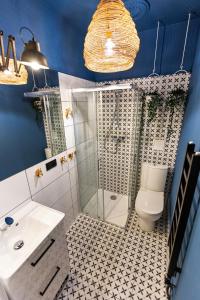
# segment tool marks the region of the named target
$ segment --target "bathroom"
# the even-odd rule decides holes
[[[72,1],[9,0],[1,2],[0,44],[0,300],[109,300],[142,300],[147,299],[200,300],[199,280],[200,276],[200,210],[199,206],[200,192],[200,135],[199,130],[200,108],[200,3],[196,0],[165,0],[161,2],[154,0],[106,0]]]

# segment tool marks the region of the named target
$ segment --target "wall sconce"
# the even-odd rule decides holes
[[[40,52],[40,46],[39,42],[36,41],[33,33],[29,28],[25,27],[21,27],[20,30],[20,32],[21,38],[24,44],[24,49],[21,56],[21,64],[32,67],[34,70],[45,69],[49,69],[46,57]],[[32,40],[30,40],[27,42],[25,42],[22,36],[22,34],[24,30],[25,30],[31,33],[32,37]]]
[[[25,27],[21,27],[20,32],[21,38],[24,44],[24,49],[22,53],[20,62],[17,61],[16,52],[15,40],[14,36],[10,35],[8,37],[8,43],[7,47],[6,56],[5,54],[3,38],[3,31],[0,31],[0,55],[1,53],[0,60],[0,84],[14,84],[18,85],[27,83],[28,73],[24,66],[29,66],[35,70],[44,69],[48,69],[48,65],[46,57],[40,52],[40,45],[35,39],[33,32],[29,28]],[[30,32],[32,36],[32,40],[25,42],[23,39],[22,34],[24,30]]]
[[[4,45],[3,38],[3,31],[0,31],[0,55],[1,53],[0,60],[0,84],[11,84],[15,85],[26,84],[27,82],[28,75],[27,71],[24,66],[21,65],[17,60],[16,55],[15,38],[11,35],[8,36],[8,42],[6,56],[5,55]],[[12,54],[13,58],[10,58]]]

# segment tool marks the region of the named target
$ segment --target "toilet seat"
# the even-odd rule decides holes
[[[135,205],[137,211],[137,208],[144,213],[150,215],[157,215],[162,213],[164,206],[164,193],[162,192],[156,192],[149,190],[139,190],[139,192],[138,192]]]

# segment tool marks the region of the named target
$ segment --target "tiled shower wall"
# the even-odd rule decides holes
[[[100,173],[99,171],[100,179],[100,186],[104,188],[105,190],[125,195],[130,195],[132,186],[134,192],[137,179],[137,172],[132,171],[137,169],[138,154],[140,138],[141,121],[142,111],[141,93],[135,90],[125,90],[117,91],[111,90],[113,91],[102,91],[97,94],[98,144],[99,157]],[[117,139],[121,139],[121,141],[117,143]]]
[[[165,101],[163,102],[163,106],[157,113],[156,120],[149,123],[148,120],[148,113],[147,100],[143,104],[142,121],[142,126],[140,143],[139,152],[138,171],[136,170],[134,165],[132,165],[133,172],[137,172],[137,188],[139,187],[141,168],[142,162],[147,162],[153,164],[161,164],[168,165],[169,169],[166,187],[166,193],[169,191],[171,184],[176,156],[177,148],[182,124],[185,104],[175,110],[172,122],[174,130],[169,138],[167,129],[170,119],[170,113],[165,110]],[[179,88],[187,91],[191,74],[179,74],[181,73],[172,75],[124,80],[120,81],[104,82],[97,84],[100,85],[122,83],[132,83],[137,88],[143,91],[144,93],[157,92],[166,98],[169,92]],[[120,186],[120,182],[126,175],[122,167],[118,173],[113,170],[114,162],[117,161],[117,165],[123,165],[124,155],[120,155],[117,159],[110,153],[107,157],[107,165],[108,167],[104,178],[105,184],[111,188],[114,188]],[[155,140],[164,140],[164,146],[162,150],[158,150],[154,145]],[[122,102],[126,105],[130,100],[131,95],[128,92],[124,94]],[[103,103],[105,113],[109,106],[108,102]],[[127,122],[122,122],[124,131],[126,131]],[[106,125],[103,133],[104,139],[108,128]],[[119,183],[114,186],[109,185],[112,182],[117,181]],[[108,98],[111,98],[110,92],[104,92]],[[114,108],[111,106],[111,116],[114,112]],[[132,108],[129,102],[128,109],[130,112]],[[104,120],[109,123],[111,120]],[[124,112],[121,111],[123,117]],[[142,103],[142,98],[140,100]],[[99,111],[100,115],[101,111]]]

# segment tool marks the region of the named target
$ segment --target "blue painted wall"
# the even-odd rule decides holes
[[[199,38],[197,46],[195,59],[193,68],[191,88],[190,96],[184,120],[181,136],[178,152],[176,163],[175,172],[172,189],[171,198],[171,216],[173,211],[176,199],[177,192],[185,153],[186,146],[188,142],[192,140],[196,143],[196,150],[199,151],[200,149],[200,80],[200,33]],[[174,300],[188,300],[190,299],[195,300],[200,300],[200,285],[199,281],[200,277],[200,209],[198,209],[188,249],[185,260],[183,265],[183,269],[181,273],[175,293]]]
[[[33,86],[32,78],[30,75],[28,85],[13,86],[7,85],[0,85],[0,167],[0,181],[8,177],[45,159],[44,150],[46,146],[46,140],[42,121],[38,124],[36,121],[36,114],[29,100],[24,98],[24,91],[31,91]],[[49,71],[47,76],[49,85],[52,86],[58,85],[58,77],[56,72],[52,71]],[[41,72],[36,77],[37,86],[44,86],[44,78]]]
[[[23,44],[19,35],[19,30],[21,26],[28,26],[35,34],[36,38],[40,41],[41,49],[48,58],[50,68],[62,72],[67,73],[85,78],[93,79],[94,74],[90,72],[85,68],[84,68],[81,49],[83,42],[83,37],[80,31],[77,30],[75,26],[72,26],[66,18],[55,10],[47,1],[35,0],[26,1],[28,0],[1,0],[1,11],[3,11],[0,20],[0,28],[4,31],[5,35],[11,34],[15,36],[16,38],[17,53],[19,58],[23,48]]]
[[[20,26],[26,26],[33,30],[37,39],[40,41],[42,52],[46,54],[50,68],[74,75],[82,74],[82,77],[90,78],[94,75],[84,68],[81,55],[77,46],[77,42],[82,43],[80,34],[76,29],[71,27],[63,16],[59,14],[44,1],[36,0],[32,1],[20,0],[5,0],[1,1],[2,14],[0,20],[0,27],[4,32],[5,37],[10,34],[14,35],[16,38],[17,55],[19,59],[23,46],[19,33]],[[1,180],[18,172],[45,159],[44,150],[46,143],[44,129],[38,126],[35,120],[35,112],[32,108],[30,103],[25,100],[23,96],[24,92],[32,90],[32,81],[31,76],[28,85],[18,86],[10,86],[0,85],[0,180]],[[58,77],[56,72],[48,72],[49,85],[52,86],[58,85]],[[38,86],[44,87],[44,78],[40,72],[36,79]],[[26,39],[31,37],[28,35],[24,35]]]
[[[156,68],[156,72],[160,74],[171,74],[175,72],[179,69],[180,64],[182,55],[186,26],[186,22],[183,22],[166,26],[162,26],[159,35],[158,53],[157,57]],[[152,73],[154,56],[155,47],[156,29],[151,29],[139,33],[141,41],[141,48],[137,57],[136,58],[135,65],[129,71],[110,74],[100,74],[98,72],[95,76],[96,81],[112,80],[147,76]],[[197,39],[198,37],[198,32],[200,21],[199,19],[192,19],[191,25],[188,37],[188,44],[186,50],[185,57],[184,66],[189,72],[192,68],[195,52]]]
[[[83,54],[83,50],[84,38],[86,34],[88,25],[84,23],[84,16],[80,15],[80,23],[83,18],[83,25],[80,31],[80,25],[73,22],[73,18],[66,17],[50,5],[48,1],[44,1],[36,0],[32,1],[20,0],[2,0],[1,6],[4,13],[0,20],[0,28],[4,30],[5,35],[12,34],[16,37],[17,52],[19,57],[23,48],[23,44],[20,39],[19,34],[19,27],[26,26],[31,28],[40,42],[42,51],[47,55],[50,68],[64,73],[91,80],[97,81],[138,77],[148,75],[152,72],[155,44],[156,28],[138,33],[141,39],[141,48],[136,60],[134,67],[130,71],[111,74],[102,74],[91,72],[84,67]],[[161,26],[158,54],[157,67],[157,72],[163,74],[169,74],[175,72],[178,68],[180,63],[183,45],[186,26],[186,22],[182,22],[176,24]],[[185,66],[189,71],[192,66],[197,37],[197,33],[199,24],[199,19],[192,19],[188,40],[188,46],[186,51]]]

